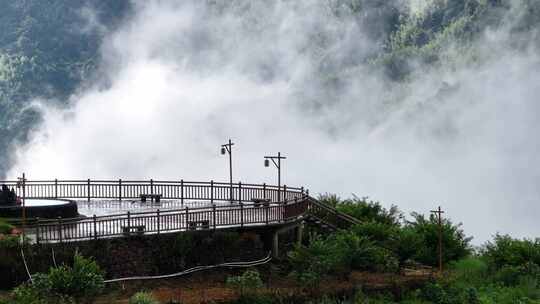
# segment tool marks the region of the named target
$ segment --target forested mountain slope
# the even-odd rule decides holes
[[[491,30],[506,33],[507,47],[520,51],[539,47],[540,2],[533,0],[440,0],[418,1],[393,0],[385,1],[357,0],[329,0],[320,2],[334,17],[354,20],[373,42],[369,49],[359,52],[353,48],[347,51],[332,49],[332,32],[318,32],[315,26],[310,49],[306,53],[319,55],[313,82],[320,94],[308,94],[299,92],[308,103],[316,108],[336,96],[343,87],[350,84],[352,74],[357,69],[367,67],[377,72],[382,71],[392,89],[398,90],[419,73],[443,65],[447,67],[481,64],[486,59],[473,42],[480,36]],[[104,39],[129,17],[135,4],[128,1],[78,1],[56,0],[52,1],[26,0],[15,1],[3,0],[0,4],[0,175],[4,175],[9,166],[14,143],[25,143],[31,129],[39,126],[40,116],[38,109],[29,106],[32,101],[38,99],[46,103],[54,103],[64,106],[69,105],[71,96],[84,87],[94,85],[99,73],[101,58],[100,48]],[[239,18],[249,20],[243,12],[252,10],[257,2],[244,1],[206,0],[206,4],[217,12],[222,11],[236,12]],[[376,102],[399,102],[398,98],[394,97],[390,100],[382,100]],[[258,12],[257,16],[264,18],[265,12]]]
[[[9,165],[9,157],[14,143],[26,141],[29,130],[37,125],[40,119],[39,113],[28,105],[35,98],[46,100],[46,102],[65,104],[69,103],[69,96],[75,92],[81,83],[91,78],[98,65],[101,41],[108,31],[115,27],[129,11],[130,4],[126,1],[71,1],[55,0],[51,1],[29,0],[16,1],[4,0],[0,2],[0,171],[2,176]]]

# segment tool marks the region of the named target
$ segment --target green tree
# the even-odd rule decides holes
[[[413,213],[412,216],[414,220],[407,224],[410,228],[412,233],[416,233],[423,240],[422,245],[414,256],[414,259],[426,265],[434,266],[438,265],[439,229],[438,220],[436,216],[432,215],[428,218],[421,214]],[[459,260],[471,254],[472,250],[470,246],[471,237],[467,237],[461,228],[461,224],[454,225],[450,219],[442,219],[442,226],[443,263]]]

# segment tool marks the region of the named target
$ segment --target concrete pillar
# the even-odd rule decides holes
[[[278,249],[279,243],[279,235],[278,231],[276,231],[273,233],[272,240],[272,257],[275,258],[279,258],[279,247]]]
[[[304,224],[303,222],[300,222],[296,230],[297,235],[296,236],[296,242],[298,246],[302,245],[303,236]]]

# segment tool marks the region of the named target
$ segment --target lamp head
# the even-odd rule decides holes
[[[226,154],[226,150],[225,147],[222,147],[221,150],[221,154],[224,155]]]
[[[269,160],[267,159],[264,160],[264,165],[265,167],[269,167]]]

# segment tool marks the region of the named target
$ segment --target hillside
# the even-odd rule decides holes
[[[386,85],[391,93],[387,100],[377,100],[376,103],[396,103],[403,99],[407,84],[429,70],[442,68],[448,70],[470,65],[481,65],[492,58],[485,58],[485,50],[474,43],[487,32],[503,32],[505,36],[492,43],[503,43],[503,48],[495,50],[492,56],[497,57],[502,49],[521,52],[538,46],[540,39],[537,29],[540,22],[540,2],[531,0],[484,0],[380,1],[358,0],[336,1],[332,0],[319,3],[336,20],[354,21],[363,32],[343,33],[339,31],[340,24],[336,24],[336,31],[315,28],[310,32],[311,38],[304,55],[311,56],[316,65],[311,78],[313,87],[309,90],[299,90],[298,96],[315,109],[326,106],[329,100],[340,99],[343,89],[356,80],[357,70],[371,69],[374,74],[382,72],[389,81]],[[131,16],[133,8],[129,1],[6,1],[1,2],[0,21],[0,146],[0,175],[4,175],[10,167],[15,144],[26,143],[31,130],[39,126],[41,116],[38,109],[29,105],[36,100],[63,107],[75,102],[73,95],[87,87],[94,86],[99,78],[100,85],[107,86],[107,78],[100,74],[101,55],[100,48],[104,40]],[[240,0],[230,1],[207,0],[205,5],[216,14],[231,13],[247,24],[263,20],[265,12],[260,10],[272,8],[257,2],[250,4]],[[346,34],[353,36],[347,39],[361,39],[360,35],[367,35],[372,43],[369,48],[336,48],[335,37]],[[442,94],[455,84],[440,89]],[[382,118],[375,114],[374,124]],[[248,18],[260,18],[254,21]]]

